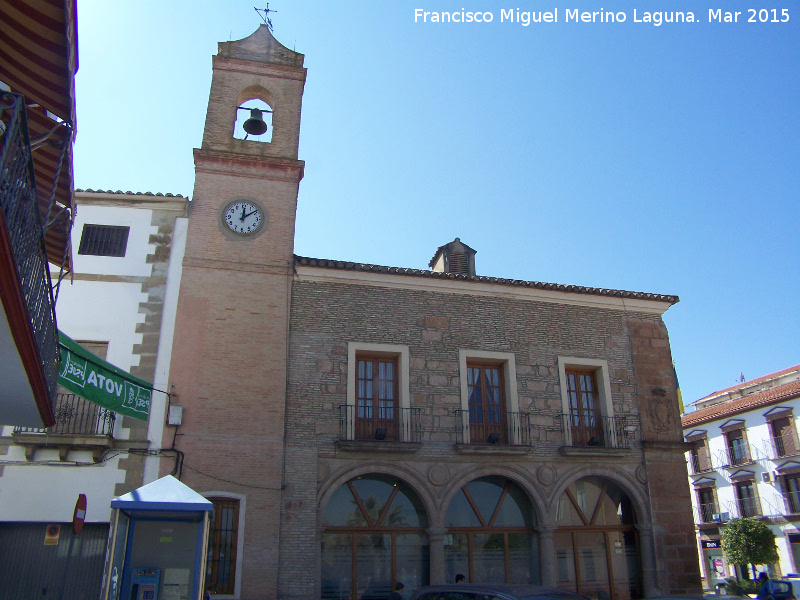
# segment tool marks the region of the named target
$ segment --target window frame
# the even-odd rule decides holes
[[[608,362],[603,359],[596,359],[566,356],[558,356],[558,362],[559,382],[563,415],[570,415],[569,391],[567,380],[568,371],[592,372],[594,375],[598,398],[597,407],[598,416],[602,419],[614,417]],[[564,433],[567,446],[573,445],[571,426],[567,417],[564,422]]]
[[[399,441],[399,423],[401,411],[399,409],[399,378],[397,357],[392,355],[377,355],[356,353],[356,405],[354,419],[354,440],[378,439],[375,434],[379,428],[386,427],[387,431],[384,439],[391,441]],[[381,418],[381,412],[388,408],[380,405],[381,400],[379,389],[382,380],[380,376],[380,364],[392,365],[391,390],[391,399],[385,398],[384,401],[390,400],[392,404],[391,411],[393,416]],[[362,381],[371,383],[372,393],[370,398],[362,397],[360,392]],[[369,379],[361,376],[361,363],[372,365],[372,375]],[[359,435],[360,430],[371,430],[371,435]],[[365,416],[368,409],[371,416]],[[366,404],[368,400],[370,404],[368,408]],[[361,416],[362,408],[365,415]],[[385,426],[390,423],[390,427]]]
[[[231,575],[233,579],[233,591],[224,593],[216,592],[212,595],[216,598],[237,598],[241,596],[242,567],[244,554],[246,496],[222,491],[210,491],[202,494],[217,510],[215,501],[237,503],[237,511],[234,518],[235,552],[235,559],[231,565]],[[210,547],[214,533],[211,527],[212,523],[210,521],[208,534]],[[202,574],[202,582],[205,587],[206,573]],[[209,568],[207,563],[204,568]]]
[[[733,487],[737,508],[739,513],[739,517],[747,517],[756,518],[761,516],[761,511],[760,500],[756,483],[754,479],[748,478],[735,481],[733,481]],[[752,495],[748,497],[743,497],[741,493],[743,488],[748,488],[752,491]],[[749,502],[753,514],[744,514],[746,511],[742,509]]]
[[[373,358],[391,358],[395,360],[396,368],[396,384],[397,400],[395,409],[397,413],[398,441],[405,442],[412,442],[411,429],[410,402],[409,367],[410,362],[409,347],[404,345],[361,342],[348,342],[347,377],[346,401],[347,407],[346,440],[355,440],[357,412],[358,382],[357,368],[359,356]]]
[[[460,425],[462,436],[461,438],[466,445],[472,443],[471,437],[468,374],[469,366],[483,365],[500,367],[501,371],[502,389],[505,405],[505,413],[519,413],[519,401],[518,397],[515,354],[508,352],[487,351],[464,349],[459,349],[459,370],[461,421]],[[517,427],[513,427],[512,419],[505,419],[506,443],[513,445],[521,443],[521,435]],[[482,439],[473,443],[482,443]]]
[[[780,477],[785,507],[788,514],[800,514],[800,473],[787,473]],[[796,481],[796,488],[794,491],[790,489],[789,482],[792,481]]]

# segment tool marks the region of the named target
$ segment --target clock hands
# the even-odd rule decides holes
[[[244,222],[246,218],[258,212],[258,209],[255,209],[250,212],[246,212],[248,206],[244,205],[242,207],[242,212],[240,216],[239,217],[240,222]]]

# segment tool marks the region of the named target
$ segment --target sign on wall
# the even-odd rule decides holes
[[[147,421],[151,402],[152,385],[99,358],[59,331],[59,344],[61,356],[61,367],[58,379],[59,385],[90,401],[121,414]]]

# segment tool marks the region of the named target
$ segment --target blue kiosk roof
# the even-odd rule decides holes
[[[202,496],[181,482],[170,475],[164,477],[139,488],[129,493],[112,500],[111,507],[129,511],[203,512],[212,510],[212,503]]]

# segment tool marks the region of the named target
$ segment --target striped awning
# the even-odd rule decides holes
[[[78,68],[76,0],[0,0],[0,81],[8,86],[11,91],[25,96],[30,137],[35,138],[51,131],[56,124],[48,112],[70,125],[73,137],[75,129],[75,107],[74,76]],[[45,238],[49,262],[69,269],[71,265],[69,237],[73,202],[72,140],[68,139],[62,157],[62,149],[46,144],[33,153],[36,180],[42,218],[47,220]],[[63,127],[54,135],[69,136],[69,128]]]

